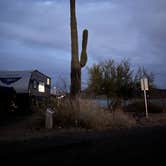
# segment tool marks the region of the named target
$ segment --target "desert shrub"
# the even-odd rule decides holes
[[[120,128],[123,127],[131,127],[135,125],[136,125],[136,120],[131,116],[133,115],[125,113],[122,109],[117,109],[113,114],[112,126],[113,125],[112,127]]]
[[[140,114],[144,114],[145,112],[145,106],[144,101],[137,101],[133,103],[128,105],[129,106],[125,106],[124,109],[126,112],[131,112],[139,114],[140,112]],[[151,113],[159,113],[163,112],[163,110],[162,106],[156,104],[151,102],[148,102],[148,112]]]
[[[77,114],[76,110],[74,109],[72,104],[69,99],[66,100],[60,103],[56,102],[58,103],[54,103],[56,104],[54,108],[53,106],[53,110],[55,111],[54,117],[55,125],[57,125],[61,127],[66,127],[75,126],[77,121],[77,119],[78,119],[76,114]]]
[[[80,100],[80,111],[78,116],[80,125],[86,128],[93,128],[98,129],[107,128],[112,126],[112,116],[110,112],[99,107],[99,106],[95,101],[87,100]]]
[[[78,127],[90,129],[105,129],[115,127],[128,127],[134,124],[134,120],[122,111],[117,111],[117,113],[112,113],[100,107],[95,101],[82,99],[79,100],[79,107],[78,105],[78,101],[71,101],[70,99],[66,99],[62,101],[63,102],[57,104],[57,102],[54,98],[52,105],[52,108],[55,112],[54,117],[54,121],[55,127]]]

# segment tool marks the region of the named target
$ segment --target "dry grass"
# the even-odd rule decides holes
[[[86,100],[80,100],[80,109],[78,117],[81,125],[84,127],[89,128],[101,129],[111,127],[112,116],[111,113],[99,107],[94,101]]]
[[[105,129],[118,127],[130,127],[136,124],[136,121],[121,110],[118,110],[113,113],[100,107],[97,103],[91,100],[84,100],[80,99],[76,101],[72,101],[68,99],[57,105],[56,101],[54,107],[53,107],[55,111],[54,120],[55,127],[59,126],[63,128],[64,127],[78,127],[90,129]]]
[[[119,127],[117,128],[126,127],[134,127],[132,126],[136,125],[136,120],[131,115],[124,112],[123,110],[119,109],[117,111],[116,109],[113,115],[112,114],[113,118],[112,124],[113,126],[111,127]]]

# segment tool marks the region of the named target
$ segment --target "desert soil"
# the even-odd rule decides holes
[[[42,135],[39,134],[33,137],[18,137],[20,133],[25,132],[25,131],[18,130],[15,132],[13,131],[13,137],[10,130],[5,134],[4,128],[1,127],[0,144],[0,159],[1,163],[9,164],[26,165],[46,165],[50,164],[61,165],[100,165],[123,164],[129,163],[133,165],[142,164],[148,164],[152,163],[156,165],[160,165],[161,163],[165,162],[166,146],[166,128],[165,113],[163,115],[152,117],[148,120],[144,119],[140,120],[139,125],[135,126],[131,128],[118,129],[114,129],[105,131],[100,131],[76,129],[69,129],[65,130],[60,129],[52,131],[39,131],[45,133]],[[13,130],[15,127],[17,126],[13,126]]]

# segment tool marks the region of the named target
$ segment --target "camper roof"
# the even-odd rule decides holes
[[[28,93],[28,89],[29,83],[31,76],[31,75],[33,71],[0,71],[0,86],[11,87],[13,87],[15,89],[17,93]]]

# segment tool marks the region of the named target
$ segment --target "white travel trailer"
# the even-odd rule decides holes
[[[3,87],[12,87],[16,92],[17,99],[22,106],[27,104],[27,101],[32,101],[32,99],[41,99],[46,98],[50,96],[51,86],[51,78],[48,76],[42,73],[37,70],[32,70],[34,71],[0,71],[0,86]]]
[[[32,70],[34,71],[0,71],[0,86],[9,87],[13,87],[15,90],[17,94],[28,94],[32,96],[48,96],[50,95],[51,85],[51,78],[43,74],[37,70]]]

